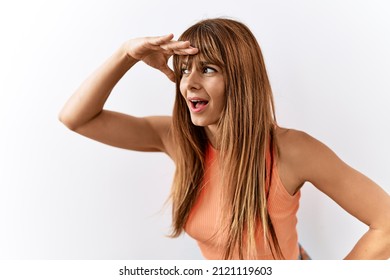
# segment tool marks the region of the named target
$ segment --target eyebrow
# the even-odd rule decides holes
[[[213,62],[204,61],[203,59],[203,61],[199,61],[195,64],[203,66],[208,65],[214,65],[219,66]],[[189,59],[188,59],[184,61],[183,60],[181,64],[182,66],[180,67],[186,67],[187,69],[188,65]]]
[[[213,63],[205,61],[200,61],[199,64],[203,66],[205,65],[212,64],[213,64]]]

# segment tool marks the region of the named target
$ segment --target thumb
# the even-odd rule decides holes
[[[168,68],[170,67],[166,65],[166,66],[159,70],[162,72],[173,82],[175,82],[175,75],[172,69]]]

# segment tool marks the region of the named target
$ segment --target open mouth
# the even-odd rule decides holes
[[[208,103],[208,101],[202,100],[191,100],[190,103],[191,101],[191,105],[193,109],[201,109],[205,107]]]

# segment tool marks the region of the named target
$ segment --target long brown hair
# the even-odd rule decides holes
[[[220,156],[223,191],[223,213],[221,222],[228,236],[223,259],[231,259],[237,249],[240,259],[256,256],[256,233],[259,226],[263,231],[264,239],[275,258],[283,258],[267,207],[268,188],[271,183],[272,165],[266,162],[267,153],[271,154],[271,160],[277,149],[274,134],[276,122],[272,92],[261,51],[256,39],[247,26],[234,20],[223,18],[217,18],[200,21],[186,30],[178,40],[189,40],[191,45],[199,49],[199,54],[184,58],[188,60],[197,59],[219,66],[223,71],[225,82],[226,105],[218,124],[217,147]],[[173,114],[173,134],[177,145],[176,168],[171,195],[172,201],[173,237],[178,236],[183,230],[191,209],[199,194],[205,169],[205,155],[208,141],[204,128],[192,124],[187,104],[180,91],[181,69],[184,56],[174,56],[173,63],[176,79],[176,97]]]

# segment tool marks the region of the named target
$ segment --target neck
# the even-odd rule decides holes
[[[205,131],[209,141],[214,148],[218,147],[217,146],[216,140],[217,130],[217,125],[210,125],[205,127]]]

